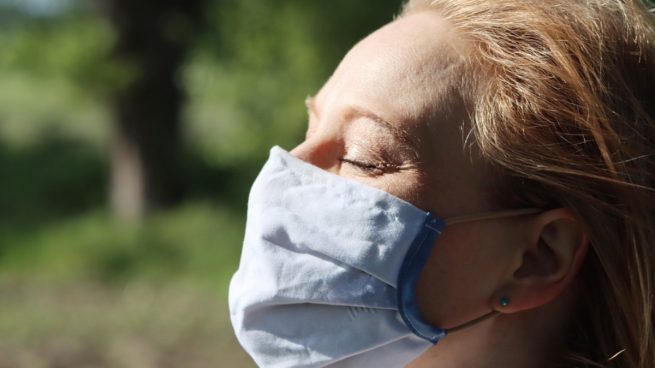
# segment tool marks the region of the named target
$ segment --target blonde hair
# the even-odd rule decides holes
[[[500,168],[513,192],[523,194],[515,199],[516,205],[563,206],[573,209],[584,223],[590,236],[592,251],[588,254],[581,277],[585,289],[563,360],[567,366],[655,368],[654,303],[655,283],[655,36],[653,17],[637,0],[489,0],[408,0],[400,16],[432,9],[448,20],[474,47],[467,60],[469,80],[461,85],[472,102],[472,138],[485,159]]]

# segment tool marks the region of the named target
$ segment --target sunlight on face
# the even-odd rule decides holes
[[[291,152],[298,157],[331,172],[384,190],[442,218],[496,209],[490,195],[492,172],[488,166],[476,158],[474,150],[465,147],[464,140],[469,128],[469,106],[459,90],[458,81],[466,70],[464,60],[468,44],[435,12],[423,12],[402,18],[378,30],[357,44],[345,57],[335,72],[315,97],[307,100],[310,117],[306,140]],[[498,250],[496,235],[499,226],[482,222],[461,227],[447,228],[438,239],[438,256],[431,257],[423,273],[430,282],[418,284],[417,295],[427,321],[448,325],[478,317],[487,312],[487,300],[480,298],[495,280],[487,278],[481,282],[478,274],[492,274],[490,262]],[[437,303],[445,298],[450,303]]]
[[[393,22],[377,31],[356,45],[345,57],[335,72],[316,96],[307,100],[310,117],[306,140],[291,152],[299,157],[326,170],[372,185],[407,200],[424,209],[444,215],[482,210],[486,204],[484,198],[485,189],[478,186],[486,172],[465,156],[462,131],[468,121],[466,105],[456,87],[456,81],[463,69],[462,53],[466,50],[466,43],[458,39],[448,24],[433,12],[417,14]],[[455,203],[448,198],[459,198]],[[431,194],[440,191],[439,197]]]

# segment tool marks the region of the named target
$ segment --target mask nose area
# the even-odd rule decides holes
[[[340,166],[340,159],[344,153],[343,145],[336,141],[316,138],[317,139],[312,138],[308,139],[290,151],[290,154],[308,163],[330,172],[337,174]]]

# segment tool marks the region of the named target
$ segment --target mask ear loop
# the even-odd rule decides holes
[[[478,323],[493,317],[501,312],[497,310],[492,310],[492,311],[482,316],[475,319],[449,329],[446,329],[446,332],[449,333],[455,332],[459,330],[464,329],[470,326]],[[509,297],[504,296],[500,298],[499,303],[501,307],[505,307],[509,305],[510,301]]]
[[[469,222],[480,221],[508,217],[528,215],[540,213],[545,210],[538,208],[526,208],[524,209],[519,209],[502,211],[486,212],[479,213],[475,214],[456,216],[448,218],[443,220],[446,226]]]
[[[479,323],[494,317],[499,314],[500,314],[500,312],[496,310],[492,310],[492,311],[482,316],[454,327],[452,328],[446,329],[446,330],[448,334],[462,330],[471,326]]]
[[[543,209],[530,208],[491,212],[485,212],[476,214],[452,217],[448,219],[440,219],[427,212],[423,228],[412,243],[404,259],[400,270],[397,284],[398,290],[397,296],[399,313],[407,326],[418,336],[435,344],[450,332],[458,331],[492,317],[501,312],[494,309],[490,312],[475,319],[449,329],[444,329],[432,326],[424,322],[420,317],[414,293],[420,273],[430,255],[436,238],[445,226],[468,222],[541,213]],[[505,302],[500,301],[501,306],[506,306],[510,299]]]
[[[509,210],[504,211],[486,212],[476,214],[457,216],[445,219],[444,222],[446,226],[475,221],[481,221],[500,218],[535,214],[543,212],[545,210],[538,208],[527,208],[523,209]],[[499,311],[494,309],[494,310],[477,318],[459,325],[445,330],[449,333],[456,332],[494,317],[500,313]],[[501,306],[507,306],[510,300],[504,297],[501,300]]]

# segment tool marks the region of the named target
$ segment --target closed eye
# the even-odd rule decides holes
[[[390,164],[381,162],[377,163],[354,160],[346,158],[341,158],[340,161],[342,164],[346,164],[367,175],[375,176],[379,176],[390,173],[397,172],[403,168]]]
[[[383,169],[383,167],[384,166],[371,163],[362,162],[344,158],[339,159],[343,163],[345,163],[356,167],[356,168],[368,170]]]

